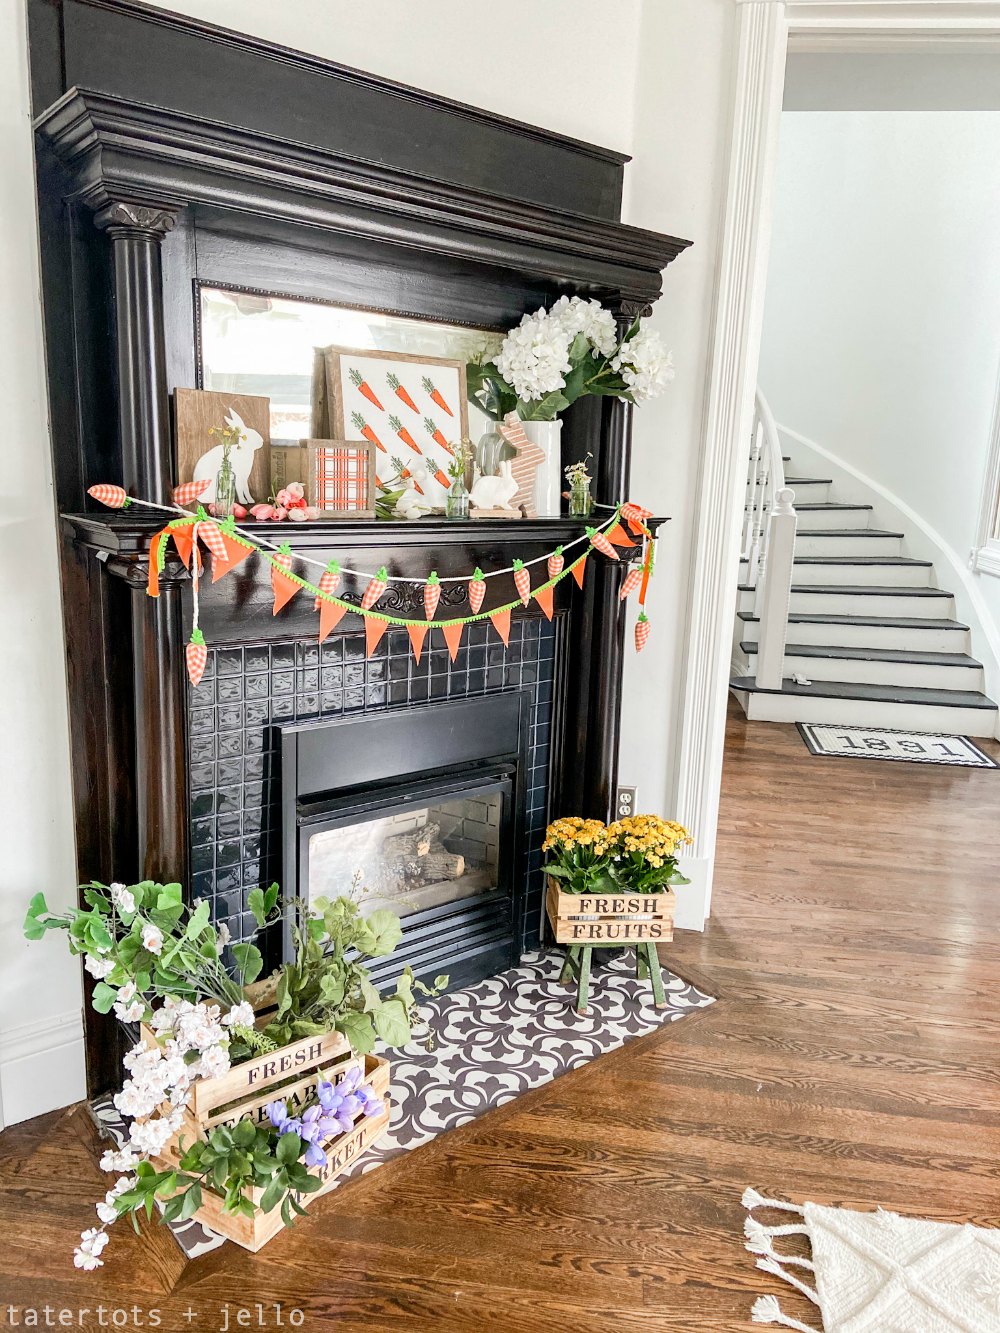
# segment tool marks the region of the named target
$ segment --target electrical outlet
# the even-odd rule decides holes
[[[636,786],[618,786],[615,805],[615,817],[619,819],[631,816],[636,812]]]

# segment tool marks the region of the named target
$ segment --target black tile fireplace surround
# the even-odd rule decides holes
[[[409,961],[419,977],[448,972],[454,985],[480,979],[514,963],[539,937],[542,899],[541,848],[548,811],[556,706],[566,682],[557,678],[564,621],[513,620],[507,649],[486,623],[469,626],[453,663],[444,648],[428,650],[416,664],[405,629],[390,630],[368,660],[363,632],[317,643],[287,641],[212,649],[203,683],[189,695],[188,724],[191,761],[189,805],[193,893],[211,901],[215,920],[225,922],[235,940],[253,932],[245,898],[255,885],[279,880],[290,895],[307,889],[308,868],[302,833],[404,801],[418,808],[425,793],[447,790],[455,800],[477,787],[507,782],[500,829],[499,889],[491,896],[404,915],[404,940],[396,956],[375,968],[377,981]],[[271,938],[269,962],[276,961],[284,942]],[[350,891],[349,880],[327,892]]]
[[[203,384],[195,316],[201,284],[500,332],[565,293],[599,299],[625,331],[660,295],[663,271],[690,243],[620,222],[625,163],[620,154],[130,0],[27,0],[47,369],[56,500],[63,518],[61,558],[79,880],[175,879],[210,897],[217,915],[245,933],[245,896],[257,876],[281,878],[280,730],[524,692],[530,698],[520,834],[523,875],[512,866],[507,950],[530,942],[537,920],[539,842],[547,813],[610,816],[616,779],[626,612],[618,597],[625,563],[591,557],[582,589],[569,578],[558,586],[551,626],[535,606],[515,612],[507,651],[490,625],[470,626],[453,665],[432,630],[419,668],[396,629],[365,659],[356,617],[348,615],[321,647],[311,600],[301,596],[274,618],[267,565],[253,557],[204,592],[202,624],[211,650],[203,684],[189,691],[183,657],[191,622],[188,573],[171,557],[154,600],[145,594],[150,538],[162,522],[133,510],[111,515],[87,499],[90,485],[120,482],[131,495],[167,504],[177,475],[171,418],[173,390]],[[385,608],[400,618],[423,615],[400,581],[418,589],[431,570],[455,581],[458,609],[470,571],[510,569],[513,559],[538,560],[582,534],[566,517],[516,522],[306,523],[289,534],[295,553],[361,570],[389,569]],[[597,498],[608,503],[628,497],[632,410],[624,401],[581,399],[564,413],[561,465],[589,458]],[[440,828],[445,861],[465,854],[482,888],[501,874],[473,850],[475,815],[499,819],[497,789],[470,800],[467,830],[447,801],[426,807]],[[95,1095],[120,1081],[119,1034],[87,1005],[88,1090]],[[510,581],[490,579],[485,612],[511,601]],[[364,588],[347,578],[343,595],[359,599]]]

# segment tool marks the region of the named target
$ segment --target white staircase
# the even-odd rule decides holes
[[[983,666],[970,655],[970,628],[956,620],[953,596],[938,586],[933,564],[905,555],[905,534],[874,527],[872,506],[838,501],[828,478],[788,475],[767,406],[759,397],[743,543],[731,688],[749,718],[764,721],[851,724],[984,737],[996,734],[997,705],[983,693]],[[793,505],[794,520],[778,499],[779,491]],[[783,531],[770,532],[776,518]]]

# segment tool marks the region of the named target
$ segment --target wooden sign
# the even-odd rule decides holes
[[[676,898],[672,891],[649,894],[620,894],[581,895],[564,892],[559,888],[556,880],[549,878],[546,905],[556,942],[573,945],[619,946],[648,941],[665,942],[672,940]]]
[[[305,489],[307,502],[318,508],[322,518],[375,517],[375,448],[369,441],[315,439],[303,441],[306,459]]]
[[[244,505],[266,502],[271,494],[270,431],[270,407],[269,398],[245,394],[178,388],[174,391],[177,483],[208,478],[212,484],[202,497],[205,505],[214,500],[214,484],[222,459],[222,447],[217,436],[209,434],[211,428],[235,427],[245,437],[231,452],[230,459],[236,474],[237,502]]]

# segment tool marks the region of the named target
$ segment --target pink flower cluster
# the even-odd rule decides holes
[[[304,486],[298,482],[293,482],[276,493],[273,503],[253,505],[248,513],[259,521],[284,521],[302,522],[316,519],[319,514],[319,509],[306,503]]]

